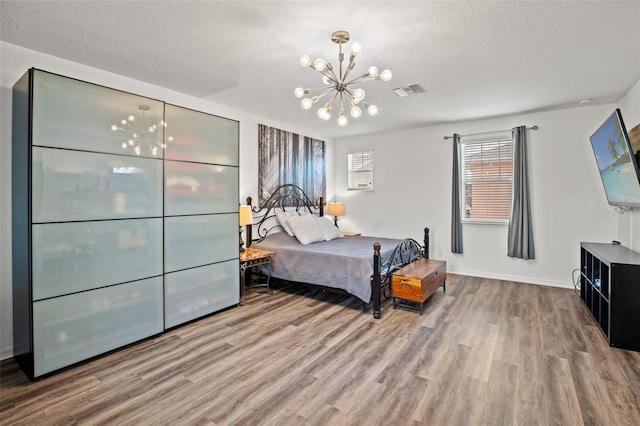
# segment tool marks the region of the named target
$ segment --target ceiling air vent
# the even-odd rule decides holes
[[[418,84],[412,84],[412,85],[405,87],[397,88],[393,89],[394,93],[400,97],[402,98],[424,92],[424,89]]]

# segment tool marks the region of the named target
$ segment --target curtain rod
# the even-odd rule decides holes
[[[481,135],[486,134],[498,133],[510,131],[512,129],[508,129],[506,130],[499,130],[487,132],[474,133],[472,134],[460,135],[460,137],[465,137]],[[526,130],[537,130],[539,126],[535,125],[530,127],[526,127]],[[452,138],[454,136],[444,136],[444,140],[447,140]]]

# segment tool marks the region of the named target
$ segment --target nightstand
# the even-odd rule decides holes
[[[244,251],[240,252],[239,258],[240,268],[240,273],[244,272],[244,283],[241,279],[240,298],[240,305],[244,304],[245,287],[265,287],[271,293],[269,286],[269,282],[271,275],[273,265],[272,261],[275,254],[274,252],[251,248],[246,248]],[[252,285],[251,282],[251,269],[261,265],[269,265],[269,273],[266,284]]]

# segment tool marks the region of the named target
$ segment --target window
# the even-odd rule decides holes
[[[373,151],[365,151],[356,153],[348,154],[348,189],[353,190],[369,190],[373,189]]]
[[[513,144],[511,139],[502,138],[502,139],[468,142],[461,143],[462,152],[461,157],[461,182],[462,188],[461,193],[463,198],[462,207],[462,219],[471,222],[499,222],[508,221],[510,215],[512,194]]]

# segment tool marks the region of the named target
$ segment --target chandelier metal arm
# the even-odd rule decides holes
[[[373,80],[376,78],[370,76],[368,73],[361,75],[354,78],[344,83],[348,85],[357,82],[361,82]]]
[[[349,64],[347,67],[343,80],[344,81],[346,81],[347,77],[352,69],[355,67],[355,63],[354,60],[355,56],[353,55],[351,55],[350,59]],[[347,82],[346,84],[348,84]]]
[[[325,108],[327,108],[329,112],[332,110],[333,110],[333,106],[335,99],[339,93],[337,90],[333,95],[331,99],[325,106]]]
[[[317,96],[317,98],[318,100],[328,94],[336,90],[334,89],[336,88],[332,87],[330,88],[320,95]]]
[[[325,89],[334,90],[335,88],[336,87],[332,87],[323,86],[319,87],[306,89],[304,90],[309,91],[309,93],[317,90],[321,90]]]
[[[350,108],[352,108],[356,107],[357,102],[356,99],[354,92],[350,89],[349,89],[347,90],[346,90],[349,96],[348,99]],[[364,106],[365,105],[367,104],[363,101],[365,100],[360,100],[360,104],[361,102]]]
[[[328,78],[329,80],[335,84],[338,84],[339,82],[338,78],[334,72],[333,69],[330,69],[328,73],[324,71],[321,72],[321,75],[322,74]]]

